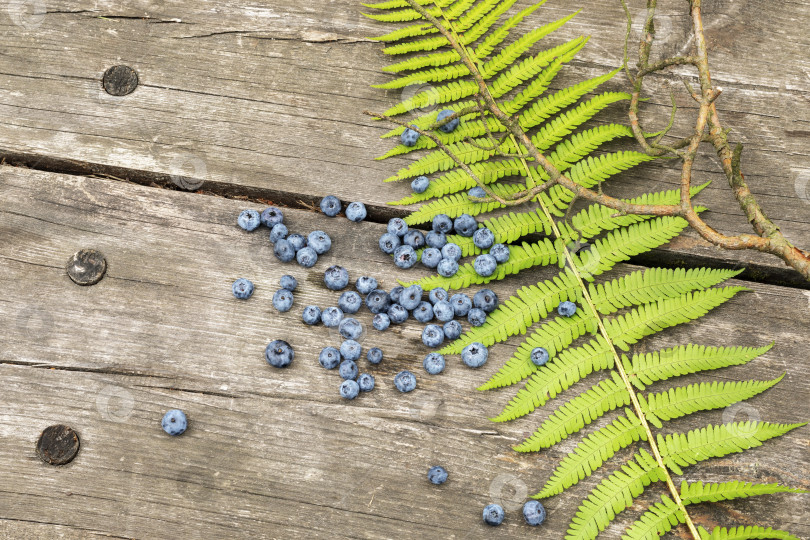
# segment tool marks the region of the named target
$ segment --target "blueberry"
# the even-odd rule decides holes
[[[420,194],[425,192],[428,188],[430,184],[430,180],[425,176],[419,176],[411,182],[411,187],[414,193]]]
[[[559,315],[566,317],[572,317],[576,312],[577,308],[576,304],[570,301],[562,301],[558,306],[557,310]]]
[[[360,388],[357,382],[353,380],[344,380],[341,384],[339,388],[339,392],[342,397],[349,400],[355,399],[358,396]]]
[[[274,248],[274,253],[277,258],[282,262],[286,263],[292,261],[296,256],[296,251],[290,242],[284,239],[282,239],[275,243]]]
[[[494,235],[490,229],[484,227],[476,230],[473,235],[473,241],[476,246],[482,249],[489,249],[493,245],[495,240]]]
[[[272,301],[273,306],[280,312],[287,312],[292,308],[294,300],[294,296],[292,292],[286,289],[278,289],[274,294]]]
[[[302,319],[306,324],[311,325],[316,325],[321,319],[321,311],[319,307],[314,305],[310,305],[305,307],[302,313]]]
[[[405,287],[401,286],[395,286],[389,293],[389,297],[392,304],[399,303],[401,294]]]
[[[383,357],[383,351],[379,348],[375,347],[368,350],[367,359],[371,364],[378,364],[382,361]]]
[[[468,196],[471,198],[483,198],[487,197],[485,190],[480,186],[475,186],[468,191]]]
[[[403,236],[408,232],[409,228],[405,220],[401,218],[396,217],[390,219],[387,225],[387,232],[395,235],[399,237]]]
[[[400,139],[402,144],[407,147],[413,147],[416,143],[420,136],[419,133],[410,128],[406,128],[401,135]]]
[[[352,339],[347,339],[341,344],[340,349],[341,356],[346,360],[356,361],[360,358],[362,350],[361,344]]]
[[[372,320],[372,325],[376,330],[380,331],[384,331],[390,326],[391,322],[389,316],[385,313],[379,313],[375,314]]]
[[[486,524],[493,526],[498,526],[503,522],[504,518],[504,512],[503,508],[499,505],[495,504],[489,504],[484,508],[483,513],[483,519]]]
[[[445,366],[445,361],[444,357],[440,353],[432,352],[425,356],[423,363],[423,366],[426,372],[431,375],[436,375],[440,373],[444,370]]]
[[[254,287],[253,283],[249,280],[245,278],[239,278],[233,282],[232,287],[232,292],[235,297],[242,300],[250,298],[254,291]]]
[[[498,297],[491,289],[482,289],[475,294],[473,298],[473,305],[478,308],[482,309],[485,313],[490,313],[498,307]]]
[[[166,412],[162,419],[161,425],[164,431],[171,436],[178,436],[185,432],[187,428],[187,419],[185,414],[179,409],[173,409]]]
[[[462,317],[466,316],[472,307],[472,301],[466,294],[462,293],[457,293],[450,298],[450,302],[453,308],[456,317]]]
[[[409,312],[404,307],[399,304],[392,304],[389,308],[387,314],[392,324],[402,324],[407,320],[409,316]]]
[[[275,225],[283,222],[284,217],[282,212],[279,208],[271,206],[262,211],[261,216],[261,223],[272,229]]]
[[[294,358],[294,351],[290,345],[286,341],[280,340],[275,340],[267,345],[265,352],[265,359],[273,367],[281,368],[289,366]]]
[[[359,371],[358,367],[354,360],[347,359],[342,361],[339,365],[339,376],[345,380],[353,380],[357,378]]]
[[[441,287],[436,287],[430,291],[428,297],[431,303],[435,305],[438,302],[444,300],[448,300],[448,295],[447,290]]]
[[[458,271],[459,267],[457,262],[453,259],[443,258],[439,263],[437,267],[437,272],[442,276],[448,278],[454,276]]]
[[[453,319],[455,315],[454,310],[451,304],[446,300],[441,300],[433,306],[433,310],[434,316],[437,320],[444,323],[448,322]]]
[[[510,257],[510,251],[509,247],[505,244],[499,243],[500,244],[495,244],[490,248],[489,253],[491,255],[495,258],[496,262],[500,264],[504,263],[508,261]]]
[[[298,251],[295,255],[295,257],[299,265],[305,268],[310,268],[316,264],[318,259],[318,255],[316,251],[311,247],[305,246]],[[275,245],[277,249],[281,241]],[[291,245],[288,241],[287,243]]]
[[[336,368],[340,364],[341,360],[340,353],[338,349],[330,346],[330,347],[323,348],[319,355],[319,361],[320,365],[326,369],[330,370]]]
[[[453,221],[448,215],[444,214],[438,214],[433,218],[432,223],[432,230],[445,234],[450,233],[453,229]]]
[[[461,357],[463,362],[468,366],[472,368],[478,368],[482,366],[486,363],[488,356],[488,349],[482,344],[478,342],[473,342],[462,349]]]
[[[497,263],[494,257],[489,254],[484,254],[477,256],[474,262],[474,267],[475,271],[479,276],[488,277],[494,273],[497,267]]]
[[[428,324],[424,329],[422,335],[422,340],[425,345],[432,348],[435,348],[440,346],[444,340],[444,333],[441,327],[435,324]]]
[[[341,295],[338,301],[338,307],[345,313],[352,314],[357,313],[364,303],[360,295],[354,291],[344,291]]]
[[[394,382],[395,386],[399,391],[404,393],[409,392],[415,389],[416,385],[416,379],[414,375],[410,371],[404,370],[398,373],[394,378]]]
[[[312,232],[308,235],[307,242],[308,247],[314,249],[317,254],[321,255],[329,251],[331,247],[331,239],[327,233],[318,230]]]
[[[379,246],[382,252],[386,254],[393,254],[397,248],[399,248],[401,244],[401,240],[397,235],[389,233],[385,233],[380,237],[379,242]]]
[[[290,291],[295,291],[298,285],[297,280],[293,276],[289,275],[283,275],[280,279],[280,284],[281,288],[286,289]]]
[[[533,364],[537,366],[542,366],[546,364],[549,359],[549,353],[545,348],[541,347],[537,347],[532,350],[530,358]]]
[[[291,234],[286,237],[287,241],[292,245],[296,252],[307,246],[307,240],[303,235],[297,234]]]
[[[438,127],[439,130],[445,133],[450,133],[455,130],[458,126],[460,122],[460,118],[457,117],[449,121]],[[455,111],[448,109],[443,109],[437,116],[436,121],[437,123],[455,114]]]
[[[328,307],[323,310],[321,315],[321,319],[324,325],[325,326],[330,328],[338,326],[344,315],[341,309],[337,307]]]
[[[337,265],[332,265],[324,272],[324,281],[327,287],[332,290],[340,290],[344,288],[348,285],[349,277],[348,271],[344,268]]]
[[[425,237],[425,241],[427,246],[440,250],[447,242],[446,234],[430,230]]]
[[[240,227],[247,231],[253,231],[261,225],[261,221],[259,213],[255,210],[248,209],[241,212],[238,217],[237,222]]]
[[[444,259],[449,259],[457,262],[461,259],[462,252],[461,248],[457,244],[453,243],[446,243],[441,249],[442,255]]]
[[[420,231],[416,229],[410,229],[403,237],[403,243],[415,249],[420,249],[425,246],[425,239],[424,234]]]
[[[462,331],[461,325],[457,320],[452,320],[444,323],[443,329],[446,339],[450,341],[457,339],[460,335]]]
[[[486,322],[487,314],[482,309],[478,308],[473,308],[468,312],[467,319],[471,326],[476,327],[482,326]]]
[[[403,290],[400,296],[400,304],[406,309],[410,311],[416,308],[422,300],[423,290],[421,286],[415,284],[408,287]]]
[[[326,216],[330,217],[334,217],[340,212],[341,208],[341,201],[336,197],[332,195],[328,195],[323,198],[320,202],[320,209]]]
[[[274,225],[270,232],[269,239],[271,243],[275,243],[282,239],[286,238],[288,234],[288,229],[283,223],[279,223]]]
[[[365,301],[367,307],[371,312],[373,314],[387,312],[390,305],[390,299],[386,291],[380,289],[376,289],[367,295]]]
[[[540,501],[536,500],[528,500],[523,507],[523,515],[527,524],[531,526],[537,526],[544,522],[546,517],[546,510]]]
[[[442,259],[441,253],[438,249],[430,247],[423,250],[421,257],[422,264],[426,267],[432,269],[436,268]]]
[[[430,322],[433,318],[433,310],[432,306],[429,302],[423,301],[418,304],[418,305],[413,311],[413,315],[414,319],[422,323]]]
[[[476,220],[468,214],[463,214],[454,220],[454,229],[457,234],[466,237],[472,237],[478,226]]]
[[[367,215],[367,212],[365,206],[362,202],[351,202],[347,207],[345,213],[347,218],[351,221],[355,222],[359,222],[365,219]]]
[[[351,340],[357,340],[363,333],[363,326],[356,318],[344,318],[338,325],[340,335],[346,339]]]
[[[432,466],[429,470],[427,475],[429,480],[432,484],[439,485],[445,483],[448,477],[448,473],[443,467],[439,466]]]
[[[375,380],[373,376],[367,373],[363,373],[358,376],[357,381],[360,391],[367,392],[373,390],[375,384]]]
[[[397,248],[394,252],[394,261],[396,266],[402,269],[408,269],[412,267],[416,264],[418,257],[413,247],[406,245],[404,245]]]
[[[378,283],[376,279],[372,277],[366,276],[362,276],[356,280],[355,285],[356,289],[359,293],[363,295],[367,295],[378,287]]]

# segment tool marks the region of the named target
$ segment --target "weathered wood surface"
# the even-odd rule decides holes
[[[346,265],[352,277],[374,275],[389,289],[401,275],[374,246],[383,226],[290,209],[285,213],[292,231],[326,230],[334,240],[333,250],[310,271],[275,261],[265,231],[247,234],[234,223],[244,203],[217,197],[152,189],[120,182],[0,167],[0,325],[3,329],[0,368],[0,538],[86,537],[265,538],[561,538],[580,500],[595,483],[594,478],[547,502],[549,521],[541,531],[524,525],[517,505],[542,484],[579,436],[539,454],[517,454],[509,448],[533,430],[561,399],[521,420],[499,425],[488,421],[513,394],[510,390],[477,393],[473,388],[492,374],[515,348],[515,340],[492,347],[490,360],[481,370],[469,370],[452,356],[443,375],[425,376],[420,361],[428,349],[419,343],[420,326],[412,321],[381,334],[370,328],[363,347],[381,345],[387,358],[374,369],[377,389],[350,403],[337,396],[338,376],[317,365],[317,351],[339,339],[325,327],[307,327],[298,319],[305,304],[334,305],[338,295],[324,287],[321,274],[330,263]],[[690,342],[713,345],[760,345],[776,340],[775,348],[749,365],[671,382],[670,386],[711,379],[769,379],[787,371],[784,382],[739,409],[736,419],[755,418],[777,422],[796,422],[810,418],[810,386],[806,351],[810,348],[810,294],[797,289],[750,283],[752,288],[699,321],[642,341],[635,352]],[[744,454],[707,462],[689,469],[687,479],[777,482],[810,489],[810,431],[805,427]],[[765,523],[810,538],[810,513],[803,495],[778,495],[695,508],[696,521],[703,525]],[[42,428],[63,422],[80,432],[82,447],[74,462],[59,468],[42,464],[33,449]],[[76,287],[64,273],[64,263],[77,249],[101,249],[108,261],[107,277],[93,287]],[[288,340],[297,350],[294,364],[286,370],[272,370],[263,360],[264,345],[276,337]],[[280,315],[271,306],[271,297],[282,274],[294,274],[299,282],[294,310]],[[180,438],[167,437],[158,426],[164,411],[175,406],[187,411],[190,430]],[[716,411],[670,423],[667,433],[731,420],[732,412]],[[613,539],[662,490],[655,487],[602,534]],[[510,509],[501,528],[489,528],[481,523],[481,507],[498,498]],[[493,287],[503,296],[521,284],[552,276],[553,268],[516,275]],[[414,393],[402,394],[393,389],[392,376],[405,367],[416,372],[420,384]],[[255,295],[245,303],[231,297],[230,282],[243,275],[257,284]],[[424,475],[431,464],[444,464],[452,478],[442,487],[431,486]],[[561,396],[566,399],[599,379],[592,376]],[[358,316],[369,328],[370,314],[365,309]]]
[[[366,38],[386,32],[387,26],[362,17],[359,3],[347,0],[245,4],[221,0],[199,2],[52,0],[41,4],[14,0],[0,19],[0,147],[4,155],[31,166],[60,171],[68,159],[108,174],[127,176],[171,175],[195,177],[214,191],[236,186],[258,188],[284,201],[323,196],[326,186],[339,197],[380,206],[409,192],[406,183],[380,188],[379,182],[411,158],[372,161],[392,144],[376,138],[388,129],[362,115],[364,109],[384,110],[401,95],[368,87],[391,78],[379,69],[388,62],[377,43]],[[805,27],[810,5],[806,0],[777,8],[765,0],[714,1],[705,10],[714,81],[725,89],[717,105],[733,139],[747,144],[742,163],[753,192],[789,238],[801,246],[810,243],[810,162],[808,158],[810,71],[806,51],[810,43]],[[555,0],[546,4],[523,28],[560,17],[582,7],[581,15],[543,43],[556,43],[580,34],[592,34],[590,43],[555,83],[554,89],[619,66],[625,22],[620,3]],[[713,210],[707,216],[708,223],[727,233],[751,232],[708,149],[697,164],[696,181],[714,180],[699,200]],[[662,127],[669,115],[669,88],[674,86],[681,110],[672,135],[683,136],[692,128],[694,107],[677,78],[692,76],[687,69],[669,74],[650,78],[644,116],[651,131]],[[671,262],[697,257],[729,265],[748,264],[787,280],[792,276],[778,259],[751,252],[729,254],[714,248],[690,233],[660,256]],[[673,164],[651,163],[615,178],[608,191],[623,196],[677,186],[679,175]],[[687,41],[688,21],[681,1],[660,2],[658,32],[661,54],[675,54]],[[100,80],[105,68],[122,63],[137,69],[141,85],[128,97],[111,97],[103,91]],[[618,105],[597,120],[627,122],[623,108]],[[643,2],[630,2],[639,34]],[[627,89],[620,75],[605,88]],[[616,150],[624,141],[606,147]]]

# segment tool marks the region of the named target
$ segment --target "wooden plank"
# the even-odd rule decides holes
[[[593,478],[548,501],[549,521],[540,532],[524,525],[518,506],[547,479],[556,463],[575,446],[576,436],[541,454],[517,454],[509,448],[533,431],[561,399],[525,418],[501,425],[488,422],[513,394],[508,390],[478,393],[474,390],[515,350],[516,339],[491,347],[491,360],[481,370],[469,370],[452,356],[444,374],[429,378],[418,365],[428,350],[419,342],[420,326],[413,321],[382,334],[370,329],[362,345],[383,347],[387,358],[372,370],[378,387],[350,403],[337,397],[338,376],[317,366],[316,353],[339,339],[323,327],[307,327],[298,319],[305,304],[334,305],[338,295],[323,286],[322,271],[330,264],[346,265],[352,278],[369,273],[390,289],[397,277],[417,275],[421,271],[398,272],[374,246],[383,226],[288,209],[285,219],[293,231],[325,230],[334,238],[333,250],[310,271],[275,261],[264,233],[247,234],[234,224],[243,202],[214,197],[146,188],[113,181],[0,167],[0,284],[0,325],[5,331],[0,357],[0,537],[106,534],[142,538],[172,536],[190,538],[247,536],[263,538],[400,538],[561,537],[578,504],[596,482]],[[672,422],[666,432],[752,416],[775,422],[796,422],[810,417],[806,351],[810,343],[810,295],[797,289],[752,283],[751,288],[701,320],[640,342],[634,353],[690,342],[712,345],[760,345],[776,340],[775,348],[749,365],[677,381],[671,385],[711,379],[769,379],[787,371],[785,381],[739,410],[716,411]],[[687,472],[687,479],[776,481],[810,489],[807,427],[742,455],[708,462]],[[762,522],[810,536],[808,507],[799,495],[779,495],[744,502],[712,505],[694,511],[700,525]],[[81,435],[82,447],[75,461],[58,469],[41,463],[33,450],[41,429],[57,422],[70,424]],[[62,269],[71,253],[86,246],[101,250],[108,258],[107,276],[94,287],[76,287]],[[269,305],[280,275],[291,272],[300,282],[293,311],[280,315]],[[295,363],[283,372],[268,367],[261,356],[267,341],[286,338],[296,349]],[[191,429],[180,438],[170,439],[158,427],[162,413],[177,406],[188,412]],[[508,520],[497,530],[481,524],[481,507],[495,499],[507,504]],[[503,298],[519,285],[554,275],[551,268],[511,277],[493,287]],[[392,376],[405,367],[416,372],[420,386],[409,395],[393,389]],[[230,282],[243,275],[257,284],[253,298],[243,303],[230,296]],[[431,464],[444,464],[452,478],[443,487],[430,486],[424,475]],[[620,516],[605,537],[614,537],[642,511],[641,502]],[[568,399],[600,378],[593,376],[562,396]],[[370,314],[364,310],[357,317],[368,326]],[[640,501],[649,501],[662,490],[655,488]]]
[[[369,88],[390,78],[379,70],[388,61],[369,37],[386,31],[385,26],[364,18],[356,1],[277,2],[247,6],[221,0],[198,3],[145,1],[122,4],[95,0],[78,2],[50,1],[44,16],[10,7],[0,37],[4,53],[0,59],[0,146],[3,156],[30,166],[59,172],[71,167],[67,160],[84,165],[83,172],[105,173],[149,182],[166,175],[192,177],[213,192],[256,189],[290,203],[322,197],[327,189],[345,200],[360,200],[378,208],[409,193],[407,184],[380,186],[380,181],[408,162],[409,158],[373,161],[391,145],[376,138],[388,129],[362,115],[364,109],[386,109],[401,93]],[[762,0],[714,3],[705,14],[715,81],[726,90],[718,105],[734,139],[747,143],[743,164],[752,190],[789,238],[801,246],[810,239],[810,163],[807,152],[808,114],[808,40],[802,22],[810,12],[808,1],[793,3],[790,10],[773,10]],[[590,43],[554,85],[555,89],[616,67],[620,62],[624,20],[619,2],[588,4],[579,16],[547,41],[552,45],[581,33],[593,35]],[[711,208],[707,221],[726,233],[751,232],[708,148],[697,166],[696,181],[714,181],[701,197],[701,203]],[[650,130],[662,126],[669,113],[669,88],[675,85],[681,112],[672,133],[680,137],[691,130],[693,108],[677,78],[690,76],[686,69],[650,79],[644,115]],[[754,266],[758,273],[774,272],[775,280],[795,279],[779,260],[752,252],[730,253],[715,249],[693,235],[660,255],[673,261],[693,257]],[[607,189],[622,197],[677,186],[679,177],[672,164],[651,163],[616,178]],[[661,2],[658,32],[662,53],[676,53],[689,26],[679,2]],[[113,64],[127,64],[137,70],[141,84],[129,97],[111,97],[101,89],[100,77]],[[569,0],[556,0],[544,6],[530,24],[558,18],[582,6]],[[618,105],[598,120],[626,122],[624,111]],[[624,80],[619,77],[604,88],[627,89]],[[637,1],[630,8],[638,21],[643,5]]]

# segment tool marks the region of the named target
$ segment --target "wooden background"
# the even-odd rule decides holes
[[[420,329],[413,321],[382,334],[369,329],[363,347],[381,346],[387,358],[373,370],[378,388],[348,404],[337,395],[338,376],[317,366],[317,352],[339,339],[327,329],[300,324],[300,309],[307,304],[334,305],[338,295],[322,286],[321,271],[331,264],[344,264],[353,278],[372,274],[389,290],[402,275],[375,246],[387,218],[407,211],[385,205],[409,192],[407,184],[380,184],[409,158],[373,161],[392,144],[377,137],[389,128],[362,115],[364,109],[384,110],[401,95],[368,87],[387,80],[380,44],[367,39],[388,29],[362,16],[354,1],[270,2],[197,1],[13,0],[0,6],[0,279],[0,538],[225,538],[405,538],[562,537],[581,497],[596,483],[593,478],[548,501],[549,519],[542,529],[527,528],[518,514],[525,495],[536,492],[578,437],[535,455],[510,451],[567,397],[599,380],[593,376],[531,416],[506,424],[489,423],[514,391],[475,392],[515,348],[515,339],[493,347],[488,365],[474,372],[452,356],[443,375],[422,377]],[[810,243],[810,72],[807,0],[778,7],[763,0],[708,1],[705,15],[714,81],[725,89],[717,106],[733,140],[745,142],[744,168],[753,192],[789,238],[806,248]],[[749,252],[724,253],[689,233],[623,268],[690,263],[749,269],[735,281],[751,288],[698,322],[641,341],[634,352],[690,342],[712,345],[777,345],[747,367],[722,370],[710,378],[736,380],[787,375],[781,384],[738,409],[669,422],[667,433],[747,416],[777,423],[810,419],[807,351],[810,346],[810,288],[776,259]],[[551,0],[528,21],[533,25],[583,8],[583,12],[543,45],[590,33],[591,40],[554,87],[611,70],[620,63],[624,19],[620,3]],[[687,471],[689,481],[741,479],[810,488],[809,431],[804,427],[748,453],[704,463]],[[278,263],[264,232],[246,234],[234,221],[243,207],[262,208],[268,200],[284,206],[291,232],[324,229],[336,241],[312,271]],[[760,523],[810,538],[810,513],[805,495],[777,495],[694,508],[696,521],[704,526]],[[715,181],[699,196],[711,224],[732,234],[748,227],[708,151],[697,164],[697,179]],[[674,136],[688,132],[694,108],[678,81],[690,71],[650,77],[644,115],[649,130],[666,123],[671,86],[681,108]],[[83,445],[76,459],[64,467],[47,466],[33,452],[42,428],[64,422],[78,431]],[[674,187],[678,180],[674,163],[649,163],[612,179],[607,191],[622,196]],[[76,250],[90,246],[108,257],[108,275],[95,287],[77,287],[65,276],[64,263]],[[677,53],[688,40],[688,22],[681,2],[660,1],[659,54]],[[305,209],[327,193],[368,204],[371,218],[360,225]],[[113,98],[100,87],[103,71],[120,63],[136,69],[141,83],[132,95]],[[273,339],[287,339],[296,349],[295,363],[283,372],[264,365],[262,350]],[[295,274],[300,284],[293,311],[280,315],[271,306],[272,294],[282,274]],[[163,411],[178,406],[191,420],[187,434],[170,439],[158,427]],[[601,536],[615,539],[662,490],[651,488]],[[493,287],[500,296],[555,274],[550,268],[516,275]],[[498,529],[481,524],[481,507],[494,500],[507,506],[507,521]],[[408,367],[418,374],[419,388],[409,395],[393,390],[392,375]],[[230,295],[230,283],[245,276],[258,285],[253,299],[240,303]],[[432,487],[424,476],[433,463],[451,471],[447,485]],[[624,110],[617,105],[599,119],[625,122]],[[619,75],[606,88],[625,89],[626,81]],[[638,19],[643,1],[629,2]],[[687,376],[669,386],[706,379]],[[629,450],[609,462],[614,469]],[[201,188],[190,193],[164,187]],[[358,317],[370,327],[368,311]]]

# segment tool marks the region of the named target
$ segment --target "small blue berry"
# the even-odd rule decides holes
[[[280,279],[280,284],[281,288],[286,289],[290,291],[295,291],[298,285],[297,280],[293,276],[289,275],[283,275]]]
[[[402,144],[407,147],[413,147],[419,139],[420,135],[419,133],[410,128],[406,128],[401,135],[400,139]]]
[[[287,241],[292,245],[296,252],[307,246],[307,239],[303,236],[299,234],[295,233],[296,234],[291,234],[286,237]]]
[[[471,326],[476,327],[482,326],[486,322],[487,314],[482,309],[478,308],[473,308],[468,312],[467,319]]]
[[[415,229],[410,229],[403,237],[403,243],[415,249],[420,249],[425,246],[425,238],[423,233],[419,230]]]
[[[378,283],[376,279],[372,277],[366,276],[362,276],[355,281],[355,287],[358,292],[363,295],[367,295],[378,287]]]
[[[338,306],[345,314],[356,314],[363,305],[363,300],[357,292],[353,291],[344,291],[341,295],[338,301]]]
[[[399,237],[403,236],[408,232],[409,228],[405,220],[401,218],[396,217],[390,219],[387,225],[387,232],[395,235]]]
[[[537,526],[544,522],[546,518],[546,511],[542,503],[537,500],[528,500],[523,507],[523,515],[527,524],[531,526]]]
[[[486,524],[493,526],[499,526],[503,522],[505,514],[503,509],[500,505],[494,504],[489,504],[484,508],[483,513],[483,519]]]
[[[363,373],[358,376],[357,381],[360,390],[364,392],[368,392],[374,389],[375,384],[375,380],[373,376],[367,373]]]
[[[347,207],[345,213],[347,218],[351,221],[355,222],[359,222],[363,220],[367,217],[367,212],[365,206],[362,202],[351,202]]]
[[[310,233],[307,238],[307,246],[315,250],[315,251],[319,256],[329,251],[331,247],[331,239],[327,233],[318,230]]]
[[[535,347],[531,352],[530,358],[533,364],[537,366],[543,366],[548,362],[549,358],[549,353],[545,348],[541,347]]]
[[[472,307],[472,301],[466,294],[462,293],[457,293],[450,298],[450,302],[453,307],[454,311],[456,317],[465,317],[468,313]]]
[[[172,436],[176,436],[180,435],[186,431],[188,425],[186,416],[180,409],[173,409],[166,412],[163,417],[161,423],[163,430],[168,434]]]
[[[399,303],[407,310],[412,310],[416,308],[422,300],[423,290],[421,286],[414,284],[404,289],[400,295],[400,299]]]
[[[292,261],[296,256],[296,251],[290,242],[284,239],[282,239],[275,243],[274,248],[274,253],[277,258],[282,262],[286,263]]]
[[[473,342],[462,349],[461,358],[465,365],[472,368],[478,368],[484,365],[488,358],[488,349],[482,344],[478,342]]]
[[[393,254],[397,248],[399,248],[401,244],[401,239],[397,235],[390,233],[384,233],[379,240],[379,246],[382,252],[386,254]]]
[[[399,304],[392,304],[389,308],[387,314],[392,324],[401,324],[405,322],[409,316],[409,312],[404,307]]]
[[[446,234],[450,233],[453,229],[453,221],[448,215],[444,214],[438,214],[433,218],[432,223],[432,230],[442,233]]]
[[[272,229],[276,224],[282,223],[284,218],[283,213],[279,208],[271,206],[262,211],[260,217],[261,223]]]
[[[334,217],[340,212],[341,208],[341,201],[336,197],[332,195],[328,195],[323,198],[320,202],[320,209],[326,216],[330,217]]]
[[[427,246],[440,250],[447,242],[446,234],[430,230],[425,237],[425,241]]]
[[[357,340],[363,333],[363,326],[356,318],[344,318],[339,324],[338,328],[341,336],[348,340]]]
[[[261,224],[260,214],[256,210],[252,210],[248,209],[241,212],[238,217],[237,222],[240,227],[247,231],[252,231],[259,227]]]
[[[362,351],[361,344],[356,341],[352,339],[347,339],[341,344],[340,348],[341,356],[346,360],[356,361],[360,358]]]
[[[327,287],[332,290],[340,290],[344,288],[348,285],[349,277],[348,271],[344,268],[338,265],[332,265],[324,272],[324,281]]]
[[[454,220],[454,229],[457,234],[466,237],[472,237],[478,226],[475,218],[468,214],[463,214]]]
[[[354,380],[357,378],[359,371],[358,367],[354,360],[345,359],[341,362],[339,366],[339,376],[345,380]]]
[[[326,369],[331,370],[337,368],[341,361],[340,353],[338,349],[330,346],[323,349],[322,350],[319,355],[319,361],[320,365]]]
[[[414,375],[410,371],[404,370],[398,373],[394,378],[394,383],[396,388],[401,392],[406,393],[411,391],[415,389],[417,381]]]
[[[438,127],[439,130],[445,133],[450,133],[455,130],[458,126],[461,118],[457,117],[449,121]],[[436,121],[437,123],[455,114],[455,112],[451,109],[443,109],[437,116]]]
[[[422,340],[425,345],[432,348],[435,348],[440,346],[444,340],[444,333],[442,327],[435,324],[428,324],[424,329],[422,335]]]
[[[489,254],[495,258],[496,262],[500,264],[504,263],[508,261],[510,257],[510,249],[506,244],[500,243],[498,244],[494,244],[490,249]]]
[[[277,368],[283,368],[289,366],[294,358],[294,351],[287,341],[279,340],[275,340],[267,345],[265,352],[265,358],[268,364]]]
[[[473,240],[475,245],[481,249],[489,249],[494,243],[494,235],[490,229],[484,227],[476,230],[473,235]]]
[[[318,324],[321,320],[321,311],[319,307],[314,305],[310,305],[305,307],[302,313],[302,319],[306,324],[310,325],[314,325]]]
[[[570,301],[564,301],[559,304],[557,310],[559,315],[566,317],[572,317],[576,312],[577,308],[576,304]]]
[[[445,483],[448,477],[448,473],[443,467],[439,466],[432,466],[429,470],[427,475],[429,480],[432,484],[439,485]]]
[[[459,266],[457,262],[453,259],[443,258],[439,263],[437,267],[437,272],[442,276],[448,278],[454,276],[458,272]]]
[[[461,334],[462,330],[462,326],[459,322],[455,320],[451,320],[444,324],[443,329],[446,339],[450,341],[457,339]]]
[[[367,307],[372,314],[387,312],[390,305],[390,299],[387,292],[381,289],[376,289],[367,295],[365,301]]]
[[[353,400],[358,396],[360,388],[358,383],[353,380],[344,380],[341,384],[339,388],[339,392],[342,397],[349,400]]]
[[[443,323],[448,322],[453,319],[455,315],[454,310],[451,304],[446,300],[441,300],[434,305],[433,308],[434,317],[439,321]]]
[[[393,287],[389,293],[389,296],[392,304],[398,304],[400,300],[400,296],[405,287],[400,285]]]
[[[432,352],[425,356],[423,363],[423,366],[426,372],[431,375],[436,375],[440,373],[444,370],[445,366],[445,361],[444,357],[440,353]]]
[[[375,347],[368,350],[367,359],[371,364],[378,364],[382,361],[383,357],[383,351],[379,348]]]
[[[238,278],[233,282],[232,287],[232,292],[234,296],[238,299],[244,300],[250,298],[254,291],[254,287],[253,283],[249,280],[245,278]]]
[[[321,319],[324,325],[329,328],[338,327],[338,326],[344,315],[341,309],[334,307],[328,307],[323,310],[321,315]]]
[[[480,186],[475,186],[468,191],[468,197],[472,199],[473,198],[483,198],[487,197],[485,190]]]
[[[272,301],[273,306],[280,312],[287,312],[292,308],[294,300],[294,296],[292,292],[288,290],[284,289],[278,289],[274,294]]]
[[[494,273],[497,267],[497,263],[494,257],[489,254],[483,254],[476,257],[474,261],[474,270],[479,276],[488,277]]]
[[[454,261],[459,261],[462,255],[462,250],[457,244],[453,243],[446,243],[441,249],[442,255],[444,259],[448,259]]]
[[[295,253],[295,257],[299,265],[305,268],[311,268],[317,263],[318,255],[316,251],[311,247],[305,246]],[[286,242],[291,246],[289,242],[285,241],[281,241],[276,244],[276,250],[282,242]]]
[[[430,301],[434,305],[440,301],[448,300],[448,294],[447,290],[442,287],[436,287],[430,291],[428,297]]]
[[[419,194],[424,193],[428,188],[430,184],[430,180],[425,176],[419,176],[413,180],[411,184],[411,187],[414,193]]]
[[[482,289],[476,293],[473,298],[473,305],[478,308],[482,309],[485,313],[490,313],[498,307],[498,297],[491,289]]]
[[[270,232],[269,239],[271,243],[275,243],[282,239],[286,238],[288,234],[288,229],[283,223],[279,223],[274,225]]]
[[[379,313],[375,314],[372,320],[372,325],[375,329],[379,331],[383,331],[387,329],[391,324],[390,317],[385,313]]]
[[[433,310],[432,305],[428,302],[422,300],[413,311],[413,316],[416,321],[423,323],[427,323],[433,319]]]
[[[394,261],[396,266],[402,269],[408,269],[414,266],[418,260],[418,256],[413,247],[406,245],[404,245],[397,248],[394,252]]]
[[[441,252],[438,249],[431,247],[424,249],[421,255],[421,260],[423,265],[428,268],[435,269],[442,260]]]

